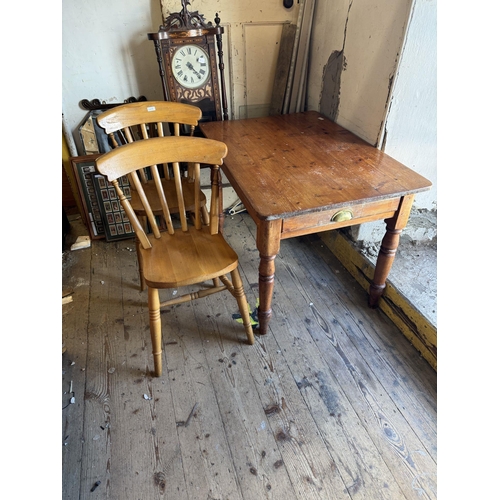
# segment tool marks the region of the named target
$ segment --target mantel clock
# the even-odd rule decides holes
[[[165,101],[168,100],[196,105],[201,109],[203,115],[201,121],[219,121],[228,119],[227,102],[224,77],[224,69],[222,45],[222,35],[225,29],[220,26],[220,19],[217,13],[215,19],[215,26],[210,22],[206,22],[203,15],[197,12],[189,12],[187,8],[190,4],[189,0],[181,0],[182,10],[178,13],[173,13],[167,17],[157,33],[149,33],[148,38],[154,42]],[[217,69],[220,73],[220,79],[218,74]]]

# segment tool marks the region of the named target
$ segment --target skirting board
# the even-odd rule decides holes
[[[403,294],[394,287],[388,278],[384,292],[380,300],[379,307],[394,323],[398,328],[433,368],[437,371],[437,328],[414,307]],[[318,233],[324,243],[361,286],[368,292],[371,280],[374,273],[374,265],[359,252],[343,233],[337,231]]]

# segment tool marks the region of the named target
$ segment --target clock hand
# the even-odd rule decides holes
[[[189,69],[197,75],[200,80],[202,78],[200,74],[195,70],[193,66],[190,62],[186,62],[186,65],[188,68]]]

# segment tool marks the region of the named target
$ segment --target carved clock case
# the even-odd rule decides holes
[[[156,33],[149,33],[148,38],[154,42],[163,90],[165,100],[187,103],[197,105],[201,109],[203,114],[202,121],[219,121],[228,119],[228,110],[225,85],[222,43],[222,36],[224,29],[220,24],[220,19],[217,13],[214,20],[215,26],[210,22],[206,22],[202,13],[188,11],[189,0],[181,0],[182,10],[178,13],[173,13],[166,18],[163,24]]]

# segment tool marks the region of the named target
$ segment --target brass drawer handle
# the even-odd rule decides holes
[[[331,222],[340,222],[350,220],[353,218],[353,212],[350,210],[341,210],[333,215],[331,218]]]

